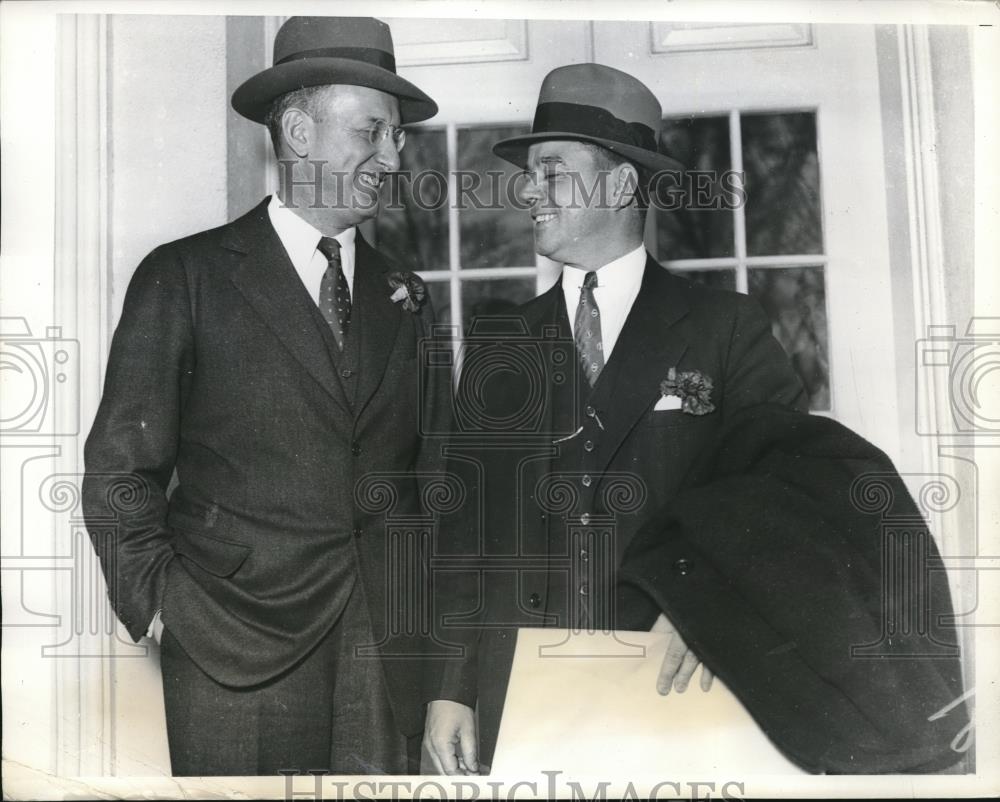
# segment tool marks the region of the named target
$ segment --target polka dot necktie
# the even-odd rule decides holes
[[[574,339],[585,375],[591,387],[595,384],[605,364],[601,331],[600,314],[594,295],[594,289],[598,284],[596,272],[591,271],[586,274],[581,290],[580,299],[575,316]]]
[[[342,268],[339,241],[329,237],[321,237],[317,248],[329,262],[320,286],[319,309],[332,331],[339,348],[343,350],[345,337],[348,335],[351,316],[351,301],[350,290]]]

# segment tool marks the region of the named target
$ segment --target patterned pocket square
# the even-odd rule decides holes
[[[662,395],[657,402],[653,409],[654,412],[659,411],[680,410],[682,405],[682,400],[678,396],[670,395]]]

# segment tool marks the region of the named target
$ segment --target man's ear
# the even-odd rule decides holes
[[[638,172],[634,166],[628,163],[622,163],[615,169],[616,175],[611,198],[614,209],[624,209],[638,201],[639,191],[639,177]]]
[[[298,158],[305,158],[309,154],[314,136],[315,124],[309,115],[297,108],[293,107],[285,111],[281,120],[281,127],[284,143]]]

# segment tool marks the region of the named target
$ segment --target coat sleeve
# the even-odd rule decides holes
[[[131,279],[109,355],[103,396],[85,446],[85,473],[82,490],[83,508],[89,533],[101,563],[113,608],[134,641],[141,639],[160,607],[164,592],[166,566],[174,554],[166,521],[166,492],[172,476],[178,447],[180,419],[194,369],[193,325],[185,272],[179,258],[168,246],[154,251],[140,265]]]
[[[452,561],[464,559],[469,563],[467,570],[440,572],[436,574],[433,588],[434,606],[434,639],[440,658],[429,663],[428,681],[425,686],[425,701],[450,700],[474,708],[478,695],[478,657],[482,608],[480,574],[475,565],[482,526],[477,517],[480,475],[474,462],[461,458],[453,458],[449,463],[448,473],[461,486],[464,500],[460,508],[452,515],[444,517],[434,555]]]
[[[428,296],[416,319],[424,391],[421,398],[426,413],[420,416],[422,431],[418,468],[419,476],[442,476],[445,483],[433,488],[426,485],[421,489],[425,497],[439,493],[451,498],[441,509],[432,511],[437,525],[425,566],[430,590],[427,596],[431,602],[429,636],[425,643],[421,691],[424,703],[440,699],[462,702],[472,707],[476,702],[475,649],[479,631],[446,626],[446,618],[461,612],[475,590],[468,577],[441,570],[438,559],[460,555],[469,545],[469,499],[477,494],[476,480],[459,461],[448,459],[447,454],[453,428],[453,372],[441,368],[448,361],[440,358],[443,352],[451,355],[451,340],[436,335],[433,328],[435,316]]]
[[[429,661],[424,701],[449,700],[475,708],[478,692],[477,662],[482,608],[480,573],[475,563],[482,547],[483,524],[481,520],[482,473],[479,469],[484,457],[474,441],[456,436],[450,441],[447,474],[459,490],[462,500],[451,513],[442,516],[432,558],[455,563],[463,559],[468,563],[467,570],[439,571],[432,573],[433,623],[432,636],[439,659]],[[456,392],[459,396],[468,391],[467,385],[461,383]]]

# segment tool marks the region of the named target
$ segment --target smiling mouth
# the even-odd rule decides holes
[[[378,188],[383,181],[383,176],[380,174],[361,173],[359,176],[359,182],[372,188]]]
[[[547,223],[555,220],[557,215],[553,213],[545,213],[543,214],[539,214],[534,216],[534,221],[536,225]]]

